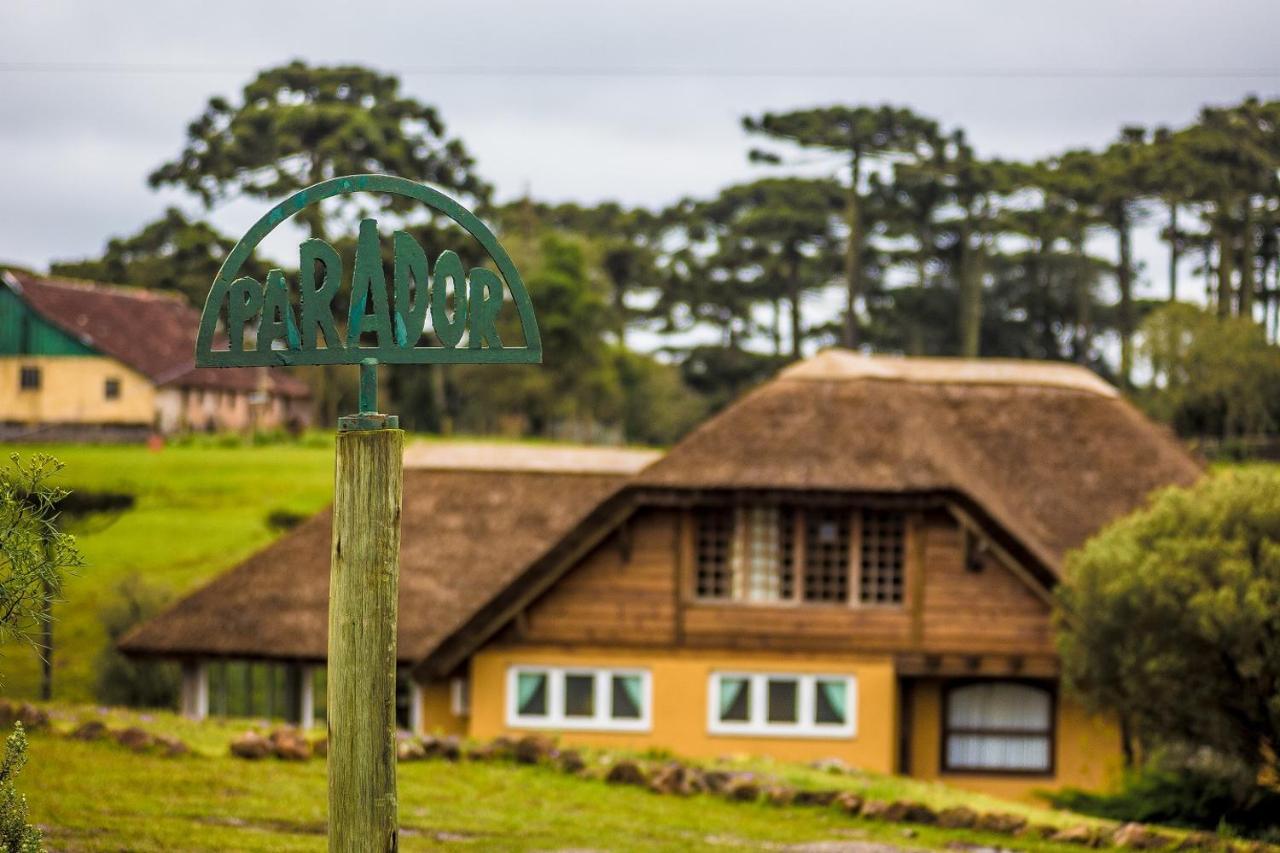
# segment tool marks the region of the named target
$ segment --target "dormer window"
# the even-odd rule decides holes
[[[905,581],[905,515],[899,511],[807,506],[803,507],[760,503],[723,507],[707,507],[696,510],[694,595],[699,599],[767,603],[808,603],[878,605],[899,605],[903,600]]]

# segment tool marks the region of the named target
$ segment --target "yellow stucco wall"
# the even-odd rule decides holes
[[[442,736],[452,735],[463,736],[467,734],[468,718],[453,713],[450,684],[449,680],[436,680],[416,685],[419,690],[423,723],[423,734]]]
[[[93,356],[0,356],[0,421],[25,423],[132,424],[151,425],[155,416],[155,388],[147,378],[113,359]],[[41,373],[40,389],[21,390],[20,371],[23,366],[37,366]],[[118,379],[121,387],[119,398],[112,400],[105,399],[106,379]]]
[[[1070,787],[1099,790],[1109,787],[1116,779],[1123,761],[1122,745],[1118,724],[1108,719],[1088,715],[1080,705],[1067,696],[1059,695],[1056,704],[1054,758],[1055,772],[1051,775],[1011,775],[944,772],[941,767],[942,715],[943,680],[928,679],[909,682],[910,750],[910,775],[1001,797],[1034,800],[1036,790]]]
[[[555,731],[563,743],[626,749],[663,748],[685,756],[710,757],[738,754],[763,754],[783,760],[805,761],[836,756],[853,766],[892,773],[897,749],[893,661],[884,657],[867,657],[734,653],[682,649],[649,653],[590,647],[566,648],[497,646],[478,652],[471,662],[471,714],[468,734],[481,739],[528,733],[530,729],[506,727],[504,691],[508,667],[521,664],[563,666],[648,668],[653,681],[652,731],[641,733]],[[714,671],[851,675],[857,679],[856,731],[852,738],[803,738],[709,734],[706,705],[709,679]],[[428,714],[424,714],[428,731],[438,723]]]

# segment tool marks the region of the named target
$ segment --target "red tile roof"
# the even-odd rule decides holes
[[[301,398],[311,395],[306,383],[281,371],[264,368],[194,368],[194,345],[201,315],[179,295],[126,286],[40,277],[13,269],[5,274],[5,281],[36,314],[74,338],[142,373],[156,384],[241,391],[270,390],[283,396]]]

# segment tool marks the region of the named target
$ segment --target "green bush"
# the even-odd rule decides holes
[[[116,587],[114,600],[104,607],[100,616],[109,641],[103,648],[98,659],[96,694],[98,700],[106,704],[136,707],[176,707],[180,688],[180,672],[176,664],[169,662],[144,661],[127,658],[117,650],[116,643],[131,628],[160,611],[168,599],[167,594],[145,583],[136,575],[130,575]]]
[[[1167,770],[1151,768],[1128,774],[1118,793],[1105,794],[1069,789],[1047,795],[1054,806],[1107,819],[1161,824],[1251,836],[1280,842],[1280,791],[1250,786],[1242,789],[1237,776],[1198,769]]]
[[[4,755],[0,763],[0,848],[11,853],[41,853],[43,848],[41,831],[27,823],[27,799],[16,790],[15,779],[27,762],[27,740],[21,723],[15,723],[14,730],[6,740]]]

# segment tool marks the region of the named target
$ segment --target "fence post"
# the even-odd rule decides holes
[[[395,851],[398,843],[395,738],[395,688],[398,564],[402,494],[403,431],[376,427],[396,424],[391,418],[368,414],[374,405],[362,394],[362,414],[342,420],[336,443],[330,593],[327,690],[329,819],[329,851]]]

